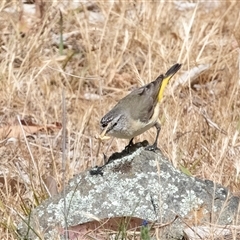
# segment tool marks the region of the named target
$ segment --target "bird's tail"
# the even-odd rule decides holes
[[[176,63],[176,64],[171,67],[165,74],[162,81],[161,86],[159,90],[158,97],[158,101],[161,101],[162,97],[163,99],[163,94],[164,90],[167,85],[169,81],[177,71],[181,68],[181,64]]]

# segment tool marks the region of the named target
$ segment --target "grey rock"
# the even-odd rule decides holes
[[[163,229],[161,239],[181,239],[183,235],[183,230],[187,223],[191,225],[191,219],[197,209],[202,209],[202,217],[196,220],[200,223],[205,221],[224,225],[236,223],[236,219],[240,219],[238,214],[239,198],[234,196],[225,188],[208,180],[202,180],[188,176],[174,168],[168,160],[162,155],[160,151],[153,152],[145,150],[146,141],[141,144],[135,144],[131,149],[125,150],[121,153],[117,153],[111,156],[107,164],[101,167],[92,169],[78,175],[70,181],[65,191],[65,203],[67,207],[67,218],[68,226],[74,226],[92,221],[96,217],[100,219],[125,216],[135,217],[156,223],[166,224]],[[33,210],[29,218],[22,222],[19,226],[19,231],[22,236],[27,236],[27,239],[37,239],[35,231],[41,232],[45,239],[52,239],[59,234],[59,227],[64,228],[64,194],[62,193],[45,201],[39,206]]]

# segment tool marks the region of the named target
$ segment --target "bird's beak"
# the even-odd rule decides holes
[[[100,140],[106,140],[110,139],[110,137],[105,135],[107,134],[106,133],[109,127],[110,123],[110,121],[107,126],[105,128],[101,125],[102,130],[103,130],[99,136],[97,138]]]

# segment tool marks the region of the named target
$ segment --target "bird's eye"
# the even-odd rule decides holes
[[[101,121],[101,126],[104,128],[108,125],[107,122]]]
[[[107,124],[105,124],[107,123],[103,121],[103,118],[100,122],[100,123],[102,127],[106,127]]]

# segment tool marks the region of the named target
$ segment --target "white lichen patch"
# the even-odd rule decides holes
[[[186,194],[183,194],[181,197],[181,208],[179,209],[179,213],[183,216],[187,215],[190,210],[197,208],[204,202],[203,199],[199,198],[193,190],[186,190]]]
[[[69,187],[73,187],[76,186],[77,183],[75,182],[78,181],[78,182],[81,181],[81,176],[77,176],[79,177],[76,179],[75,178],[70,181],[69,181],[68,185]]]
[[[167,190],[171,192],[173,195],[174,197],[174,194],[178,192],[178,187],[176,185],[169,183],[167,185]],[[176,194],[175,198],[177,196]]]

